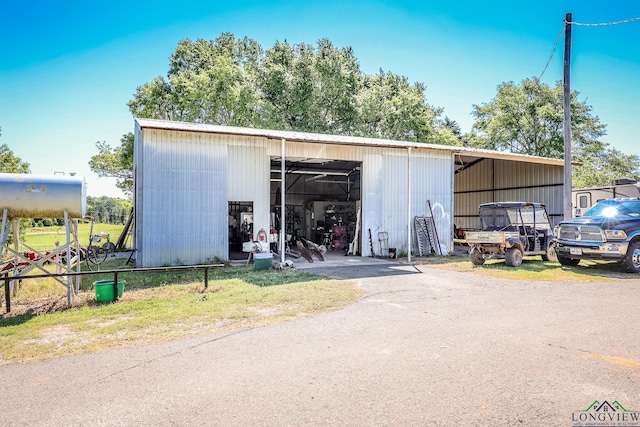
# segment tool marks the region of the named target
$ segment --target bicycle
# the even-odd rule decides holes
[[[108,255],[115,253],[115,245],[110,240],[110,233],[105,232],[101,232],[97,234],[93,234],[93,223],[92,221],[89,235],[90,239],[89,244],[86,249],[86,259],[88,264],[98,265],[105,261]],[[102,238],[107,240],[101,245],[98,243],[102,242]]]

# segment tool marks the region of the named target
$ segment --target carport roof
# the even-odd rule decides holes
[[[317,143],[371,147],[382,147],[405,148],[448,151],[456,156],[456,162],[466,164],[478,159],[498,159],[560,166],[564,166],[564,160],[504,152],[464,147],[401,141],[385,139],[323,134],[289,131],[236,127],[173,121],[138,118],[134,119],[141,129],[151,129],[194,132],[243,136],[252,136],[270,139],[310,143]]]

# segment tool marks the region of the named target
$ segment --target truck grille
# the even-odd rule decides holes
[[[560,227],[559,236],[560,239],[572,240],[591,241],[595,241],[602,242],[603,240],[601,230],[599,227],[591,226],[579,226],[568,225]]]

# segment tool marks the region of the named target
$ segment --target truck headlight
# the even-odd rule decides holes
[[[615,240],[625,240],[627,236],[625,232],[622,230],[604,230],[605,232],[606,237],[608,241]]]

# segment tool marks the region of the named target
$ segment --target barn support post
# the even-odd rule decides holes
[[[118,297],[118,272],[116,271],[114,272],[113,291],[113,301],[117,301]]]
[[[408,263],[411,263],[411,147],[408,147],[407,158],[407,183],[408,193],[407,214],[407,249]]]
[[[281,182],[280,189],[281,207],[280,230],[280,237],[279,241],[280,245],[280,261],[282,267],[285,263],[285,245],[286,237],[285,224],[286,222],[285,199],[285,140],[286,139],[282,138],[281,143]]]
[[[2,235],[2,246],[6,243],[8,236],[9,227],[7,225],[8,209],[4,207],[3,212],[2,223],[1,227],[2,227],[1,231]]]
[[[65,236],[66,240],[65,244],[66,250],[65,264],[65,268],[67,273],[71,272],[71,255],[72,257],[71,248],[70,223],[68,211],[64,210]],[[67,298],[68,306],[71,306],[72,302],[73,290],[73,276],[66,276]]]
[[[5,305],[6,311],[8,314],[11,310],[11,296],[10,287],[9,283],[10,283],[8,272],[4,274],[5,299]]]
[[[14,253],[17,254],[19,253],[19,248],[20,244],[19,240],[20,236],[20,220],[17,218],[12,218],[13,235],[13,239]],[[13,296],[17,296],[21,283],[20,281],[13,280],[10,286],[12,288]],[[19,273],[18,267],[18,263],[15,263],[13,270],[13,276],[17,276]]]
[[[72,222],[72,235],[75,242],[76,256],[76,271],[79,272],[81,271],[82,254],[79,239],[79,220],[75,218]],[[80,289],[81,283],[81,276],[76,276],[75,283],[75,287],[74,291],[76,295],[78,294]]]

